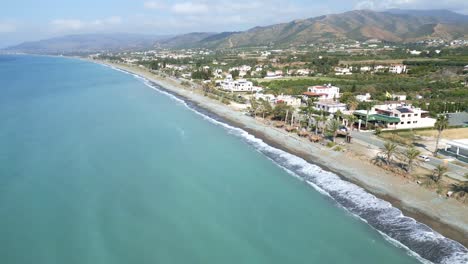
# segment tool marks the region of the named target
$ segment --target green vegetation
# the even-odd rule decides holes
[[[448,128],[449,123],[448,119],[445,115],[441,115],[437,117],[437,120],[435,124],[435,127],[438,132],[435,149],[434,152],[434,156],[436,156],[438,152],[438,149],[441,136],[443,131]]]

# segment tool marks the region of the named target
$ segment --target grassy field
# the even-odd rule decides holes
[[[467,139],[468,137],[468,128],[459,128],[455,129],[449,129],[442,132],[442,138],[450,139],[454,140],[455,139]],[[415,132],[417,135],[431,137],[436,137],[437,135],[437,131],[435,130],[428,130],[426,131],[417,131]]]

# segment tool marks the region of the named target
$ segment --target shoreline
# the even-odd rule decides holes
[[[351,160],[345,159],[346,153],[339,153],[323,148],[317,144],[310,143],[305,146],[301,140],[290,134],[262,123],[255,119],[244,115],[217,101],[212,100],[185,87],[181,87],[176,81],[170,78],[163,78],[138,67],[92,60],[86,60],[91,62],[110,66],[140,76],[162,87],[166,91],[181,97],[212,115],[222,118],[226,123],[237,127],[262,140],[269,145],[297,156],[323,169],[334,173],[344,180],[353,183],[382,200],[390,202],[393,206],[399,209],[406,215],[430,227],[444,236],[459,242],[468,248],[468,215],[466,206],[456,201],[441,198],[436,194],[415,185],[405,189],[406,195],[400,195],[393,193],[399,186],[392,185],[395,181],[400,183],[406,179],[397,178],[384,170],[360,160]],[[422,198],[410,194],[414,193],[423,193]],[[408,200],[408,192],[413,198]],[[280,137],[274,137],[275,133]],[[335,160],[340,160],[339,164]]]

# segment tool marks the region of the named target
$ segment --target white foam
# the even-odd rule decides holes
[[[202,113],[191,107],[183,100],[172,94],[153,86],[149,80],[143,77],[109,66],[111,68],[132,75],[136,78],[143,81],[147,86],[156,91],[169,97],[185,106],[193,112],[212,123],[220,126],[224,128],[231,134],[238,136],[254,147],[290,174],[305,181],[316,190],[325,195],[334,199],[339,203],[341,198],[346,198],[346,206],[342,205],[345,209],[368,224],[370,219],[365,219],[359,216],[359,212],[365,212],[371,210],[381,213],[377,217],[379,221],[389,225],[404,222],[408,229],[409,237],[414,241],[433,243],[445,243],[454,250],[450,255],[441,260],[440,263],[460,264],[464,264],[468,263],[468,250],[457,242],[444,237],[423,224],[416,222],[414,219],[404,216],[399,209],[393,207],[390,203],[380,199],[367,192],[362,188],[352,183],[343,180],[338,176],[332,172],[326,171],[316,165],[308,163],[306,160],[271,146],[267,144],[262,140],[241,129],[219,121]],[[378,230],[384,238],[393,244],[406,249],[410,255],[411,254],[424,263],[433,263],[421,257],[421,256],[399,241],[386,234],[382,231]]]

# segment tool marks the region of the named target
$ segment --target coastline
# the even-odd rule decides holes
[[[296,136],[275,128],[235,110],[230,107],[208,98],[199,93],[181,85],[171,78],[165,78],[155,75],[144,69],[133,66],[89,60],[89,61],[114,67],[124,71],[138,75],[151,81],[162,87],[169,92],[176,94],[211,114],[222,118],[232,125],[244,130],[274,147],[288,152],[337,175],[341,178],[357,185],[381,199],[389,202],[395,207],[400,209],[403,213],[428,226],[443,235],[459,242],[468,248],[468,211],[466,206],[459,202],[452,200],[448,200],[434,193],[404,179],[396,177],[388,172],[349,154],[336,152],[317,144],[313,144]]]

